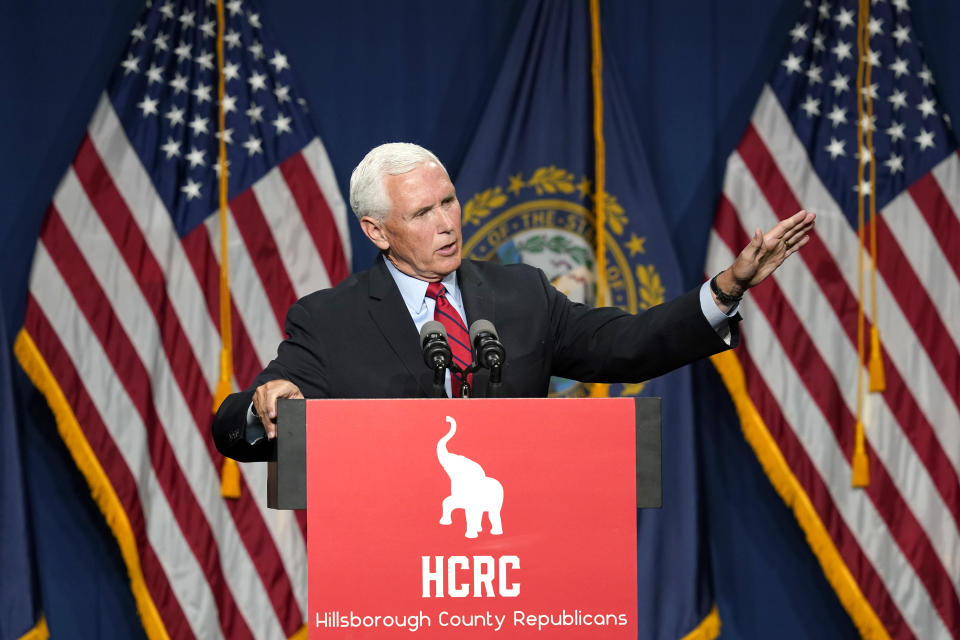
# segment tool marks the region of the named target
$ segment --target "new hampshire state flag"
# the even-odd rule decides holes
[[[465,256],[508,263],[524,262],[538,267],[571,299],[593,305],[597,302],[595,183],[590,17],[587,0],[527,2],[508,49],[503,66],[456,183],[462,206]],[[638,617],[640,638],[715,638],[720,622],[714,604],[704,523],[698,503],[699,465],[694,429],[690,374],[686,368],[642,385],[611,385],[610,396],[646,395],[663,397],[663,509],[638,510]],[[606,277],[603,301],[637,313],[683,292],[679,269],[668,238],[640,144],[615,71],[605,60],[602,77],[602,104],[606,145],[605,231]],[[589,392],[582,384],[555,378],[551,395],[582,396]]]

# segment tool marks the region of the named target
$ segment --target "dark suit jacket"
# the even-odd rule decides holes
[[[468,322],[481,318],[490,320],[497,328],[506,351],[501,397],[545,397],[551,375],[588,382],[638,382],[660,375],[695,360],[729,348],[703,317],[697,289],[636,316],[615,308],[594,309],[572,302],[549,283],[541,271],[526,265],[502,265],[464,260],[457,274]],[[212,428],[217,448],[225,455],[243,461],[268,459],[273,441],[259,440],[251,445],[246,430],[247,411],[255,388],[271,379],[287,379],[298,386],[306,398],[374,398],[429,397],[432,393],[432,372],[423,361],[418,334],[400,293],[381,257],[369,270],[352,275],[336,287],[312,293],[293,304],[287,315],[285,331],[288,337],[279,345],[277,357],[261,372],[247,390],[230,395],[220,407]],[[474,375],[475,395],[483,395],[489,377],[485,369]],[[739,338],[737,322],[731,322],[733,346]]]

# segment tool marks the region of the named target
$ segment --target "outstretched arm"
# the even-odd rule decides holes
[[[813,229],[816,214],[802,210],[792,216],[781,221],[764,234],[758,226],[751,242],[741,251],[732,265],[718,275],[716,282],[721,292],[733,298],[740,298],[746,290],[762,282],[782,264],[785,259],[797,251],[809,241],[809,232]],[[723,303],[713,294],[718,306],[722,311],[727,312],[732,305]]]

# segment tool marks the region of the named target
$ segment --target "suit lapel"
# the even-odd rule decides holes
[[[477,268],[471,261],[464,259],[458,272],[461,294],[467,318],[468,326],[479,319],[485,319],[496,324],[495,311],[495,300],[493,292],[488,286]]]
[[[400,293],[382,258],[378,257],[375,263],[370,269],[369,292],[370,301],[369,310],[371,317],[395,353],[425,396],[430,394],[429,381],[429,374],[423,362],[423,356],[418,344],[417,330]]]

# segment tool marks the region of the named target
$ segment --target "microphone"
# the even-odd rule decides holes
[[[480,319],[473,322],[469,330],[470,342],[476,352],[476,361],[482,366],[492,370],[500,367],[505,361],[506,356],[504,347],[493,324],[489,320]]]
[[[425,323],[420,332],[420,339],[425,364],[436,372],[443,372],[450,364],[452,356],[447,339],[447,331],[440,322],[431,320]]]

